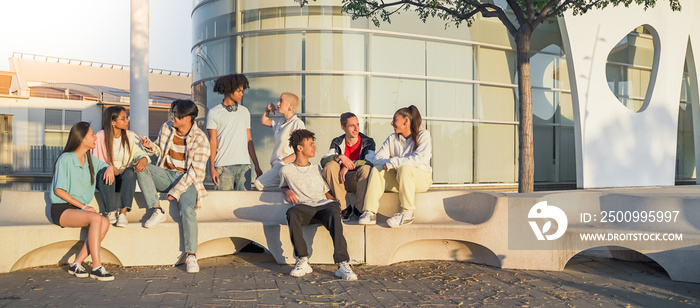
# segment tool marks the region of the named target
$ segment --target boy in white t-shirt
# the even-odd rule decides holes
[[[207,123],[206,127],[208,131],[211,153],[209,166],[212,180],[219,190],[246,190],[246,187],[250,187],[250,165],[251,159],[254,166],[257,178],[262,175],[256,154],[250,128],[250,113],[245,106],[240,105],[244,90],[249,88],[248,79],[242,74],[232,74],[217,78],[213,91],[225,96],[222,103],[210,109],[207,116]]]
[[[292,202],[293,206],[287,210],[287,219],[291,240],[294,247],[294,253],[297,258],[296,267],[290,272],[291,276],[300,277],[313,271],[308,262],[309,255],[302,231],[303,226],[313,224],[322,224],[330,233],[334,246],[333,259],[339,265],[335,275],[340,278],[346,280],[358,280],[349,263],[349,255],[347,251],[347,245],[343,232],[343,226],[340,215],[340,205],[329,192],[329,187],[321,175],[321,167],[309,162],[309,158],[314,157],[316,148],[314,141],[314,133],[302,128],[292,132],[289,138],[289,146],[293,148],[295,153],[295,160],[280,169],[281,182],[279,185],[287,201]]]
[[[272,153],[270,163],[272,168],[257,178],[254,184],[258,190],[274,190],[278,189],[280,181],[279,172],[281,167],[295,160],[295,155],[294,151],[288,144],[289,137],[292,132],[298,129],[305,129],[305,123],[295,115],[295,110],[299,103],[298,97],[294,93],[284,92],[277,103],[277,110],[271,102],[266,108],[261,120],[263,125],[273,128],[275,143],[275,147]],[[270,113],[274,114],[279,109],[279,113],[285,117],[281,119],[270,119]]]

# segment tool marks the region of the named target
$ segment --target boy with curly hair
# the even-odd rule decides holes
[[[249,88],[248,79],[242,74],[232,74],[220,77],[215,81],[214,92],[224,95],[222,103],[210,109],[207,118],[207,129],[209,136],[211,155],[209,166],[212,180],[219,190],[244,190],[251,185],[250,161],[252,160],[257,177],[262,176],[262,171],[259,165],[251,135],[250,124],[250,113],[245,106],[240,105],[244,90]]]
[[[315,137],[313,133],[305,129],[300,129],[292,132],[289,139],[289,146],[293,148],[296,155],[294,161],[283,166],[280,170],[280,187],[285,196],[286,200],[294,204],[287,212],[287,220],[291,239],[297,260],[295,268],[290,272],[291,276],[300,277],[313,271],[308,262],[309,255],[302,231],[303,226],[313,224],[322,224],[330,233],[334,246],[333,261],[339,264],[335,276],[345,280],[357,280],[357,276],[353,271],[349,263],[349,257],[346,240],[343,234],[343,227],[340,215],[340,205],[329,192],[329,187],[321,176],[321,167],[309,162],[309,158],[314,157],[316,148],[314,143]]]

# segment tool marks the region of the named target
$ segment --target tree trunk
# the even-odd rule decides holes
[[[515,38],[517,53],[518,88],[519,94],[519,125],[518,129],[519,141],[519,160],[518,189],[519,193],[530,193],[534,191],[534,156],[533,133],[532,92],[530,74],[530,62],[529,58],[530,42],[532,31],[527,25],[522,25],[519,30]]]

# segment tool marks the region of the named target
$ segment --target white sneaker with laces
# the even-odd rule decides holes
[[[116,227],[126,227],[128,224],[128,220],[125,214],[126,213],[119,213],[117,217]]]
[[[189,273],[195,273],[199,272],[200,269],[197,260],[196,255],[192,254],[188,254],[186,258],[186,271]]]
[[[387,218],[387,223],[390,227],[395,228],[410,224],[414,221],[414,217],[412,212],[400,212],[402,213],[397,213],[392,217],[388,219]]]
[[[365,211],[359,218],[358,223],[362,225],[372,225],[376,224],[376,214],[372,212],[368,211]]]
[[[294,269],[290,272],[290,276],[297,277],[301,277],[305,275],[313,272],[313,270],[309,264],[308,262],[308,258],[306,257],[302,257],[297,259],[296,265]]]
[[[109,212],[107,213],[107,217],[111,225],[115,224],[117,221],[117,212],[115,211],[111,212]]]
[[[144,223],[144,227],[147,228],[151,228],[155,227],[166,220],[166,215],[163,210],[159,208],[155,208],[150,218]]]
[[[341,279],[350,281],[354,281],[358,279],[356,274],[353,271],[350,265],[347,261],[343,261],[343,262],[338,263],[338,269],[335,274],[335,276]]]

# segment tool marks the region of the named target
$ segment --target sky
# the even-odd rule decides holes
[[[0,70],[9,71],[9,59],[14,52],[125,65],[130,65],[130,0],[0,0]],[[151,68],[190,72],[191,68],[192,27],[191,22],[192,0],[150,0],[149,53],[149,64]]]

